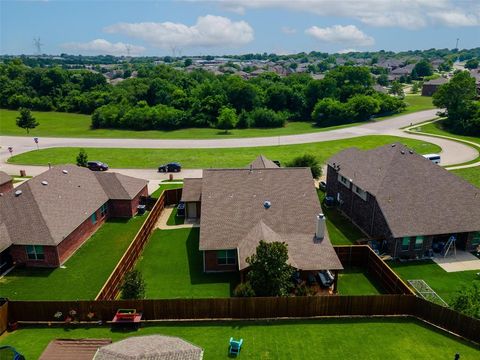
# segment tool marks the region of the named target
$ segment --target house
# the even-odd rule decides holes
[[[310,168],[281,168],[267,158],[260,156],[247,167],[239,169],[207,169],[203,171],[203,179],[185,179],[182,199],[186,204],[186,214],[188,218],[198,218],[200,222],[200,234],[199,249],[203,254],[203,266],[205,272],[215,272],[238,271],[243,275],[249,266],[245,259],[254,254],[260,241],[273,242],[284,242],[288,244],[289,261],[292,266],[304,273],[309,271],[330,270],[336,272],[343,268],[331,244],[325,226],[325,218],[322,212],[311,173]]]
[[[7,192],[13,189],[13,180],[11,176],[2,171],[0,171],[0,194],[2,195]]]
[[[480,244],[480,189],[474,186],[402,145],[397,143],[366,151],[353,148],[342,151],[334,156],[328,161],[327,176],[327,195],[337,199],[339,209],[368,236],[382,243],[383,251],[395,258],[421,258],[434,246],[448,241],[452,235],[455,236],[457,248],[470,251]]]
[[[27,266],[57,267],[64,263],[108,218],[115,217],[129,218],[135,215],[142,197],[148,196],[147,181],[111,172],[93,172],[88,169],[70,165],[53,168],[27,181],[16,188],[0,197],[0,261],[5,264],[12,263],[23,264]]]
[[[428,82],[423,83],[421,96],[431,96],[437,91],[440,86],[448,82],[449,80],[445,78],[441,77],[436,79],[435,79],[427,81]]]
[[[415,65],[413,64],[408,64],[402,67],[398,67],[392,70],[388,76],[389,80],[397,80],[401,78],[403,76],[407,76],[411,75],[411,73]]]

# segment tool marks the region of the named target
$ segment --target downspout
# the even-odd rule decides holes
[[[373,236],[373,230],[375,217],[376,203],[376,198],[374,198],[374,205],[372,215],[371,227],[370,236],[374,237]],[[367,194],[367,196],[370,196],[370,194]]]
[[[202,251],[203,263],[203,270],[204,274],[206,272],[205,263],[205,251]]]

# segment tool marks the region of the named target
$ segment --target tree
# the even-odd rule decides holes
[[[31,113],[29,109],[25,108],[20,108],[19,110],[20,114],[17,118],[16,123],[17,126],[26,130],[27,134],[29,133],[29,130],[34,128],[38,126],[39,124],[36,120]]]
[[[412,77],[415,78],[421,77],[430,76],[433,74],[433,68],[429,61],[425,59],[420,61],[419,61],[414,67],[412,71]]]
[[[377,83],[382,86],[387,86],[388,84],[388,75],[386,74],[380,74],[377,79]]]
[[[310,154],[304,154],[304,155],[294,158],[291,162],[286,165],[289,167],[308,167],[311,169],[312,175],[314,179],[318,179],[321,177],[322,173],[322,169],[321,165],[319,161],[314,155]]]
[[[403,98],[405,95],[402,84],[400,82],[396,81],[393,81],[389,90],[389,93],[393,95],[399,96],[399,97]]]
[[[184,67],[188,67],[188,66],[192,65],[193,62],[191,58],[188,58],[184,60]]]
[[[317,126],[322,127],[345,124],[352,121],[350,115],[349,110],[345,104],[337,100],[329,98],[325,98],[317,102],[312,113],[312,120],[315,122]]]
[[[477,59],[469,59],[465,64],[465,68],[468,69],[475,69],[479,67],[479,60]]]
[[[366,121],[371,119],[372,115],[376,114],[380,109],[380,105],[379,101],[372,96],[364,95],[356,95],[347,100],[346,106],[348,110],[353,121]]]
[[[287,296],[292,286],[292,279],[294,268],[287,263],[288,259],[288,247],[286,243],[280,242],[276,242],[268,243],[262,240],[256,248],[256,253],[246,259],[250,267],[250,271],[247,275],[248,280],[257,296]]]
[[[145,283],[141,274],[138,270],[133,270],[128,272],[125,276],[121,285],[121,299],[143,299],[145,296]]]
[[[77,166],[84,167],[86,167],[88,162],[88,156],[86,152],[83,148],[81,148],[76,158],[76,162]]]
[[[222,129],[227,135],[228,131],[228,130],[233,129],[236,125],[238,121],[238,118],[236,113],[234,109],[233,108],[223,107],[220,111],[220,113],[217,119],[217,128]]]
[[[456,310],[463,313],[468,316],[474,317],[480,319],[480,281],[472,281],[471,285],[462,287],[455,295],[452,302],[451,301],[451,306]]]

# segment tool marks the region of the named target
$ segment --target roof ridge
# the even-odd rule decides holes
[[[34,203],[40,215],[40,218],[44,227],[47,229],[50,239],[54,241],[55,243],[55,240],[52,234],[49,226],[44,216],[44,214],[41,210],[39,206],[36,198],[35,193],[31,188],[31,184],[30,180],[32,180],[36,178],[36,177],[30,179],[21,185],[25,185],[23,187],[27,189],[30,193],[32,198],[34,199],[33,203]],[[8,228],[7,226],[7,230],[8,232]]]

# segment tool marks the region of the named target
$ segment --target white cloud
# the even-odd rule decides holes
[[[345,17],[359,20],[368,25],[383,27],[398,27],[413,29],[424,27],[431,23],[439,23],[451,26],[467,26],[480,25],[478,0],[220,0],[219,0],[214,3],[220,4],[226,10],[234,9],[238,13],[243,13],[247,9],[272,8],[281,8],[311,13],[323,16]],[[462,16],[468,21],[461,21]],[[193,1],[207,1],[205,0],[189,0]]]
[[[293,28],[286,26],[285,26],[281,27],[282,34],[283,33],[288,35],[292,35],[296,33],[298,31],[294,28]]]
[[[138,55],[146,50],[144,47],[123,43],[122,42],[112,43],[104,39],[96,39],[89,42],[84,43],[76,42],[72,42],[63,44],[60,46],[64,49],[81,53],[97,54],[110,55]]]
[[[209,15],[198,17],[196,25],[190,26],[181,23],[165,22],[161,23],[153,22],[131,23],[120,23],[109,26],[104,29],[107,33],[117,33],[124,34],[131,37],[141,39],[157,47],[166,49],[171,48],[194,47],[239,46],[244,45],[250,42],[254,39],[254,32],[251,26],[245,21],[233,21],[225,17]]]
[[[350,48],[346,49],[343,49],[337,52],[340,54],[346,54],[350,53],[359,52],[359,50]]]
[[[318,40],[325,42],[344,44],[350,44],[360,46],[370,46],[374,44],[374,38],[365,34],[354,25],[348,25],[344,26],[340,25],[335,25],[330,27],[322,28],[315,26],[309,28],[304,32]]]

